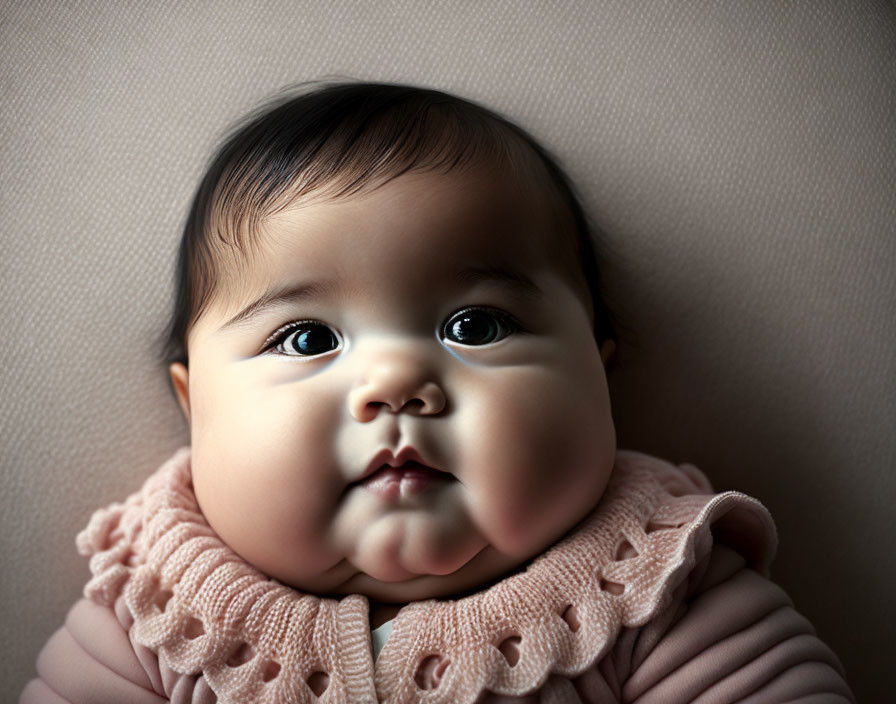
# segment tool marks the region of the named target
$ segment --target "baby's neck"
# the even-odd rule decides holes
[[[376,629],[384,623],[394,618],[398,612],[406,604],[400,604],[380,603],[370,600],[370,625],[371,629]]]

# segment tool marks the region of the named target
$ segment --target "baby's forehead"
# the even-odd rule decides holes
[[[243,283],[234,293],[247,286],[253,289],[289,280],[296,271],[305,279],[319,272],[338,272],[338,279],[351,284],[373,278],[379,271],[383,276],[464,277],[472,283],[485,277],[523,280],[534,270],[569,261],[574,239],[556,219],[550,194],[532,184],[496,179],[494,172],[483,168],[477,172],[451,173],[407,173],[352,196],[334,196],[325,192],[299,199],[264,219],[254,234],[255,246],[241,251],[229,266]],[[384,252],[387,268],[371,265]]]
[[[297,199],[265,219],[257,233],[259,240],[275,250],[286,241],[296,252],[308,247],[327,246],[327,240],[312,236],[323,232],[335,242],[360,242],[373,237],[384,247],[399,247],[420,255],[437,256],[439,252],[466,253],[474,257],[487,256],[498,259],[531,252],[537,262],[551,258],[575,239],[571,221],[550,189],[530,178],[507,174],[498,165],[484,165],[477,168],[454,172],[411,171],[389,179],[354,194],[334,196],[325,192]]]

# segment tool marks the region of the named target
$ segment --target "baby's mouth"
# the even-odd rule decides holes
[[[384,500],[392,500],[402,497],[415,496],[453,479],[452,475],[411,460],[395,467],[385,465],[361,481],[359,485]]]
[[[419,454],[412,448],[406,448],[394,456],[388,451],[379,452],[371,462],[361,478],[352,484],[361,487],[383,500],[390,501],[415,496],[454,480],[453,475],[425,464]]]

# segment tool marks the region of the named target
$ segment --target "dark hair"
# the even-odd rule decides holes
[[[569,179],[553,157],[524,130],[493,111],[464,99],[435,90],[395,84],[354,82],[318,84],[309,91],[278,99],[250,115],[225,141],[212,160],[193,199],[180,243],[173,313],[164,336],[162,355],[165,362],[187,362],[186,336],[189,329],[209,305],[219,279],[238,265],[239,257],[254,247],[256,230],[263,219],[313,191],[339,197],[385,182],[411,170],[450,171],[485,162],[504,163],[544,181],[556,194],[552,200],[567,223],[573,254],[590,292],[595,335],[599,343],[613,336],[610,320],[600,297],[591,228]]]

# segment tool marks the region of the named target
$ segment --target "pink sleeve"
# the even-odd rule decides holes
[[[19,704],[101,704],[105,702],[120,704],[214,704],[216,697],[202,675],[184,675],[171,670],[156,654],[131,639],[132,616],[123,598],[119,597],[112,608],[98,605],[87,599],[80,600],[70,610],[64,626],[52,636],[38,656],[37,664],[38,678],[30,682],[22,693]]]
[[[110,609],[83,598],[70,609],[64,625],[47,642],[38,656],[36,665],[38,677],[27,685],[20,698],[20,704],[119,704],[126,702],[137,704],[163,704],[169,701],[153,691],[151,680],[134,651],[127,632]]]
[[[782,589],[746,566],[743,558],[732,549],[717,543],[701,576],[689,583],[681,597],[662,615],[642,628],[624,635],[613,651],[614,665],[621,677],[621,701],[643,704],[682,702],[739,702],[743,704],[803,701],[843,703],[856,701],[845,681],[842,665],[832,651],[818,639],[811,624],[793,608],[792,602]]]

